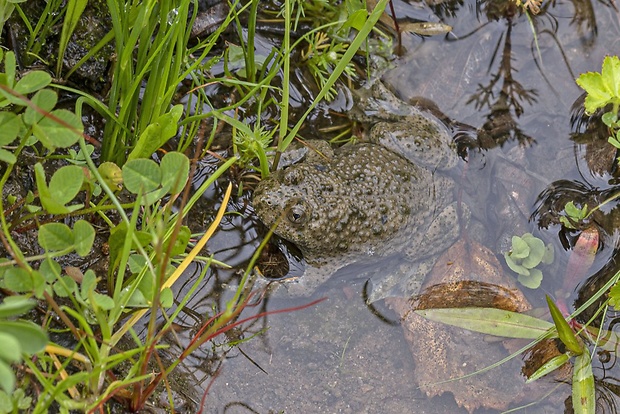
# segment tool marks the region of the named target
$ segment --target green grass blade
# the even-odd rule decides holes
[[[87,0],[69,0],[67,4],[66,12],[62,28],[59,44],[58,60],[56,70],[56,75],[60,78],[64,56],[68,43],[86,6],[88,2]]]
[[[279,142],[278,151],[282,153],[293,140],[301,127],[310,114],[318,104],[329,93],[330,89],[345,70],[347,66],[372,30],[382,14],[389,0],[380,0],[375,7],[363,26],[349,46],[339,62],[336,66],[322,89],[313,102],[281,143]]]

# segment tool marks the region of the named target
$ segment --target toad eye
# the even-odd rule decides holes
[[[308,211],[307,205],[303,201],[299,201],[298,203],[290,207],[287,213],[287,218],[292,224],[296,225],[300,225],[306,222],[309,216]]]

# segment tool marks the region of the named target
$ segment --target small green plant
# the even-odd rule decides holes
[[[0,74],[0,109],[12,105],[14,110],[0,112],[0,126],[3,132],[0,136],[0,150],[0,160],[11,165],[16,163],[16,157],[25,146],[30,146],[36,150],[35,143],[40,142],[48,151],[53,151],[57,148],[66,148],[74,145],[77,141],[83,128],[81,121],[75,114],[65,109],[54,109],[58,99],[56,93],[45,88],[51,84],[52,77],[47,73],[42,71],[31,71],[18,80],[16,78],[16,59],[13,52],[4,53],[0,49],[0,61],[4,57],[5,72]],[[18,140],[17,148],[12,151],[5,148],[13,143]],[[35,93],[30,101],[24,99],[25,95]]]
[[[579,86],[585,90],[587,94],[584,105],[587,114],[592,114],[599,109],[603,109],[608,105],[612,104],[612,110],[607,113],[617,114],[620,104],[620,59],[616,56],[608,56],[604,58],[601,72],[589,72],[580,75],[576,82]]]
[[[0,390],[0,413],[13,413],[26,412],[26,410],[32,406],[32,396],[26,396],[24,389],[18,388],[11,394],[9,394],[3,390]]]
[[[325,85],[329,76],[333,71],[334,68],[341,59],[344,52],[347,48],[348,44],[329,38],[327,34],[323,32],[316,32],[314,36],[308,40],[308,45],[301,55],[303,61],[307,66],[318,85],[322,89]],[[353,79],[356,79],[356,73],[352,63],[348,63],[344,68],[344,74]],[[337,92],[333,84],[328,90],[325,98],[329,101],[334,99]]]
[[[577,229],[576,224],[581,222],[589,216],[588,206],[585,203],[580,209],[575,205],[573,201],[569,201],[565,206],[564,211],[565,216],[560,216],[560,222],[566,227],[570,229]]]
[[[616,148],[620,150],[620,124],[618,121],[618,112],[620,109],[620,59],[616,56],[608,56],[604,58],[601,72],[589,72],[580,75],[576,82],[579,86],[585,90],[587,94],[585,100],[585,110],[587,114],[592,114],[600,109],[604,109],[611,104],[611,109],[603,114],[601,119],[605,125],[609,127],[611,135],[607,141]]]
[[[541,264],[549,264],[553,262],[554,252],[553,247],[550,243],[545,246],[543,241],[529,233],[527,233],[522,236],[513,236],[511,250],[503,254],[509,268],[518,274],[518,281],[523,285],[531,289],[535,289],[539,287],[543,278],[542,270],[535,268]]]

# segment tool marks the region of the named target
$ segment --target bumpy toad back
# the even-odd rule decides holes
[[[382,122],[371,129],[368,142],[345,146],[322,156],[309,156],[263,180],[255,190],[253,203],[257,215],[265,225],[270,227],[280,220],[274,232],[298,246],[310,266],[297,282],[289,285],[289,290],[307,295],[339,269],[348,265],[369,260],[370,256],[383,257],[400,254],[412,262],[436,255],[444,250],[456,240],[459,229],[453,195],[454,181],[436,171],[437,165],[450,166],[456,157],[450,137],[433,117],[425,117],[416,109],[411,114],[405,115],[397,122]],[[389,141],[395,145],[382,145]]]

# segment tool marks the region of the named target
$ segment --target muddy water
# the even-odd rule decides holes
[[[479,219],[489,230],[485,244],[495,253],[501,252],[506,235],[532,233],[555,245],[556,263],[544,280],[541,289],[525,291],[530,301],[540,307],[546,292],[555,292],[562,283],[562,276],[574,241],[555,224],[542,227],[550,206],[565,193],[594,200],[611,186],[612,177],[592,161],[612,152],[607,146],[597,152],[591,136],[584,136],[571,122],[571,108],[582,92],[573,81],[580,72],[599,71],[604,55],[620,53],[619,13],[603,1],[556,1],[534,20],[537,43],[526,16],[505,13],[500,6],[504,1],[441,1],[433,9],[419,4],[396,3],[397,10],[402,16],[439,20],[454,27],[449,35],[423,38],[413,34],[403,34],[405,53],[382,79],[404,99],[420,98],[424,105],[431,104],[448,118],[467,125],[454,125],[455,131],[465,131],[464,146],[475,136],[475,149],[469,149],[462,186]],[[405,413],[465,413],[448,393],[428,400],[413,380],[414,361],[396,316],[379,302],[374,310],[366,306],[362,295],[363,283],[338,279],[315,295],[328,300],[301,311],[267,316],[253,323],[242,336],[257,336],[233,349],[209,344],[187,361],[182,394],[198,403],[206,392],[203,408],[204,413]],[[246,263],[258,241],[250,210],[244,210],[244,200],[238,200],[228,210],[245,212],[246,216],[231,216],[209,246],[216,258],[237,267]],[[213,304],[223,304],[236,280],[234,270],[212,269],[193,297],[179,334],[182,339],[210,310]],[[611,219],[595,262],[588,271],[590,285],[597,286],[615,270],[613,255],[616,243],[615,220]],[[610,362],[599,362],[596,355],[594,372],[600,392],[609,401],[601,405],[600,412],[615,412],[619,406],[609,378],[616,377],[613,354]],[[570,397],[570,386],[559,384],[553,402],[544,401],[523,411],[530,413],[565,413],[564,400]],[[309,298],[269,298],[246,314],[292,307],[309,302]],[[526,209],[502,209],[505,200]],[[188,274],[187,292],[195,275]],[[529,221],[538,206],[540,215]],[[211,385],[212,373],[220,373]]]

